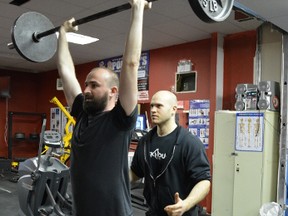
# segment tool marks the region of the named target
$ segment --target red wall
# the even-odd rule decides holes
[[[205,99],[210,100],[210,129],[209,133],[210,137],[207,152],[212,167],[212,163],[214,128],[214,112],[216,108],[216,73],[217,51],[217,34],[212,34],[210,39],[203,40],[149,51],[150,53],[149,90],[150,97],[157,91],[161,89],[171,90],[171,87],[175,85],[175,75],[178,61],[182,59],[190,59],[193,63],[193,70],[197,71],[197,91],[194,93],[177,93],[178,100]],[[66,103],[63,91],[57,91],[56,86],[57,70],[39,74],[21,73],[0,70],[0,76],[11,75],[11,99],[9,99],[9,111],[34,112],[43,112],[47,114],[47,126],[49,129],[50,121],[50,108],[57,106],[49,102],[55,95],[65,107]],[[256,44],[256,30],[247,32],[236,34],[226,36],[224,44],[224,64],[223,109],[234,109],[235,97],[235,88],[238,83],[253,83],[253,59],[255,54]],[[0,99],[0,133],[4,135],[0,135],[0,157],[7,157],[7,145],[4,140],[5,122],[5,114],[6,99]],[[76,68],[78,80],[84,84],[87,73],[97,64],[93,63],[78,65]],[[209,213],[211,210],[211,192],[201,204],[207,207]],[[27,131],[28,134],[34,130],[35,124],[23,124],[27,127],[18,129],[20,130]],[[141,114],[145,111],[149,112],[149,101],[145,101],[141,103]],[[26,151],[30,152],[29,143],[26,143]],[[38,153],[34,150],[33,154]]]
[[[255,56],[256,48],[256,42],[257,36],[256,31],[250,31],[243,33],[235,34],[226,36],[224,46],[225,53],[224,68],[224,87],[223,109],[229,109],[234,110],[235,98],[235,88],[237,84],[244,83],[253,83],[253,57]]]
[[[175,75],[177,68],[178,61],[182,59],[190,59],[193,64],[193,70],[197,71],[197,92],[193,93],[177,93],[178,100],[205,99],[209,99],[209,88],[206,88],[210,81],[210,48],[210,39],[204,40],[178,45],[160,49],[150,51],[150,55],[149,94],[150,98],[157,90],[171,90],[171,86],[175,86]]]
[[[32,113],[37,112],[37,106],[38,102],[37,97],[37,90],[39,87],[37,80],[38,79],[37,75],[29,73],[22,73],[3,70],[0,73],[1,76],[10,76],[10,92],[11,98],[7,99],[3,98],[0,98],[0,157],[8,157],[8,116],[5,114],[9,111],[18,112],[27,112]],[[27,118],[24,116],[16,116],[12,118],[14,119],[12,126],[13,136],[17,132],[23,132],[28,137],[30,133],[33,133],[38,130],[41,126],[41,118],[36,117]],[[25,150],[30,150],[35,153],[37,150],[38,145],[33,142],[27,142],[27,145],[23,144],[23,142],[17,142],[15,146],[20,148],[15,148],[15,152],[19,149],[20,151]],[[21,155],[18,156],[21,157]]]

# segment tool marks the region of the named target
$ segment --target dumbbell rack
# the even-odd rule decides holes
[[[9,160],[13,160],[12,149],[13,151],[13,139],[14,141],[13,134],[13,120],[14,116],[28,116],[26,117],[33,116],[37,116],[41,117],[42,121],[46,118],[46,114],[44,113],[39,113],[21,112],[17,112],[9,111],[8,114],[8,158]]]

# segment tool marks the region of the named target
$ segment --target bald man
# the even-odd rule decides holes
[[[211,176],[209,163],[204,145],[197,137],[192,135],[189,131],[176,123],[175,118],[177,111],[177,100],[176,95],[168,91],[159,91],[152,96],[150,108],[151,120],[155,127],[139,141],[131,164],[130,175],[130,179],[132,182],[144,177],[144,196],[147,202],[149,209],[145,215],[158,216],[182,216],[198,216],[198,211],[197,204],[209,193]]]

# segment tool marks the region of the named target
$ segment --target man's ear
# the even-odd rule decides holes
[[[173,106],[172,108],[174,112],[170,114],[172,115],[171,116],[173,116],[173,115],[176,116],[177,110],[177,106]]]
[[[110,94],[110,96],[113,96],[118,94],[118,88],[115,86],[114,85],[111,89]]]
[[[175,111],[176,114],[178,108],[176,107],[178,106],[173,106],[173,110]]]

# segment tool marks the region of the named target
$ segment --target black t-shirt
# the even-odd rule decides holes
[[[153,176],[155,177],[161,173],[165,168],[165,167],[169,160],[171,155],[170,155],[172,151],[177,138],[176,135],[177,133],[176,128],[173,132],[165,136],[160,137],[156,134],[158,133],[153,134],[151,141],[149,156],[151,156],[149,158],[151,162],[153,171]]]
[[[82,109],[83,96],[82,94],[76,97],[73,105],[71,114],[76,117],[76,125],[73,132],[71,158],[71,179],[74,205],[76,210],[76,216],[103,216],[112,215],[127,216],[132,215],[132,210],[130,198],[130,187],[128,171],[128,153],[130,142],[131,129],[134,129],[137,116],[137,110],[136,108],[130,116],[127,117],[119,101],[111,111],[101,113],[91,119]]]
[[[186,129],[179,127],[169,135],[165,137],[156,137],[158,146],[153,147],[154,143],[155,135],[157,132],[157,128],[155,127],[146,134],[138,143],[131,165],[132,171],[140,178],[145,178],[144,185],[144,190],[143,194],[149,207],[149,212],[148,214],[160,216],[164,216],[168,214],[164,211],[165,206],[175,204],[174,196],[177,191],[182,199],[187,198],[191,191],[198,182],[204,180],[211,180],[210,166],[204,145],[198,137],[194,136]],[[183,214],[183,216],[197,216],[198,214],[196,206]],[[160,166],[151,163],[158,162],[149,156],[158,153],[158,158],[164,158],[166,152],[166,158],[160,161]],[[159,151],[155,151],[158,147]]]

